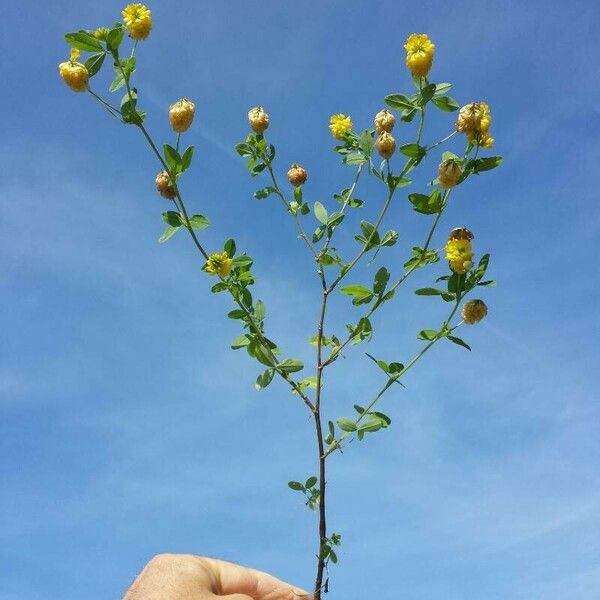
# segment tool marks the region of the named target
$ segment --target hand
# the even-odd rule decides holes
[[[160,554],[153,558],[144,568],[126,595],[123,600],[312,600],[312,596],[307,593],[265,573],[224,561],[199,556],[172,554]]]

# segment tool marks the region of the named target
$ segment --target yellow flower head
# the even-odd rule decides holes
[[[303,167],[296,163],[293,163],[291,167],[287,174],[289,182],[295,187],[298,187],[302,185],[306,182],[308,176],[307,172]]]
[[[392,130],[395,124],[395,118],[393,114],[387,109],[383,109],[375,115],[374,121],[375,129],[377,134],[381,134],[382,132],[386,132],[391,133]]]
[[[167,199],[174,199],[176,196],[176,189],[172,184],[168,172],[163,170],[156,176],[155,181],[156,187],[161,196]]]
[[[143,40],[147,38],[152,28],[152,23],[151,12],[144,4],[138,3],[134,3],[126,5],[122,12],[124,23],[132,39],[137,40]]]
[[[431,67],[434,54],[435,46],[426,34],[411,34],[408,38],[404,47],[406,50],[406,64],[412,74],[418,77],[423,77],[427,75]]]
[[[378,151],[381,156],[385,159],[390,159],[395,152],[396,146],[395,140],[391,133],[383,131],[378,137],[374,145]]]
[[[334,138],[340,140],[344,140],[345,136],[348,132],[352,130],[352,122],[351,117],[340,113],[341,114],[332,115],[330,118],[330,123],[329,127]]]
[[[178,133],[184,133],[190,126],[194,117],[195,111],[195,104],[186,98],[182,98],[170,106],[169,113],[169,117],[170,123],[174,131]]]
[[[484,102],[476,102],[465,105],[461,108],[456,122],[456,130],[466,134],[468,140],[473,144],[481,146],[485,148],[492,148],[494,140],[489,133],[489,129],[492,121],[489,106]]]
[[[232,269],[232,260],[226,252],[222,252],[220,253],[214,253],[210,255],[204,267],[205,271],[212,275],[217,275],[223,278],[227,277],[230,273]]]
[[[453,159],[448,159],[441,163],[438,168],[438,180],[441,187],[445,189],[449,189],[456,186],[462,175],[462,170],[459,164]]]
[[[452,271],[459,274],[465,273],[472,267],[473,251],[471,241],[474,236],[467,228],[457,228],[452,231],[446,244],[446,258]]]
[[[256,106],[251,109],[248,113],[248,117],[249,123],[251,127],[255,133],[261,134],[268,128],[269,124],[269,116],[267,112],[260,106]]]
[[[462,309],[461,314],[463,320],[467,325],[475,324],[482,320],[487,314],[488,310],[486,305],[481,299],[474,299],[465,303]]]
[[[107,37],[109,33],[109,29],[107,28],[98,28],[93,32],[94,37],[102,41],[106,41]]]
[[[89,73],[85,65],[78,62],[76,62],[80,54],[79,50],[72,48],[71,53],[70,60],[59,65],[59,71],[60,75],[68,86],[75,92],[82,92],[87,90],[88,88]]]

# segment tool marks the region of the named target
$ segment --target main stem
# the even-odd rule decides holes
[[[324,445],[320,410],[321,405],[322,378],[324,366],[322,358],[322,347],[324,323],[329,293],[322,265],[319,265],[319,274],[322,286],[322,298],[317,333],[317,375],[315,405],[314,417],[318,448],[319,466],[319,539],[317,572],[314,591],[314,600],[320,600],[325,563],[326,559],[323,554],[327,536],[326,519],[326,469],[324,451]]]

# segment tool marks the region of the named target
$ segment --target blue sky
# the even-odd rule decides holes
[[[196,145],[195,165],[183,185],[191,209],[209,216],[214,225],[202,234],[208,247],[218,249],[229,235],[256,259],[257,295],[266,302],[269,328],[289,355],[310,359],[307,338],[316,321],[317,282],[309,259],[279,205],[250,197],[257,186],[231,148],[247,134],[246,110],[259,102],[269,109],[281,173],[296,159],[311,173],[306,196],[332,206],[331,193],[346,185],[352,175],[333,154],[326,120],[334,111],[352,114],[357,128],[366,128],[387,93],[411,90],[401,47],[408,33],[427,31],[438,46],[431,79],[454,83],[453,96],[462,103],[484,98],[492,107],[495,152],[505,156],[504,166],[459,189],[435,239],[440,247],[449,228],[465,224],[476,233],[476,252],[492,252],[490,272],[500,285],[481,294],[491,308],[487,320],[463,333],[475,351],[441,344],[382,403],[394,424],[329,462],[329,523],[343,538],[339,567],[332,571],[331,599],[376,596],[382,600],[585,600],[600,597],[600,447],[597,367],[598,295],[595,254],[600,230],[597,184],[600,143],[598,9],[596,2],[427,2],[186,2],[153,2],[154,30],[139,50],[137,82],[150,129],[161,142],[170,140],[164,109],[183,94],[197,101],[197,116],[186,140]],[[5,8],[0,39],[4,88],[1,100],[1,222],[0,471],[0,600],[118,599],[139,568],[157,551],[204,553],[259,568],[308,588],[314,571],[315,518],[285,484],[315,472],[312,425],[302,404],[278,382],[259,394],[252,386],[258,370],[244,353],[228,350],[238,326],[227,318],[228,300],[208,293],[208,281],[188,240],[181,234],[159,246],[163,202],[152,188],[157,166],[136,130],[118,125],[85,95],[72,94],[57,76],[57,64],[67,57],[64,32],[113,23],[122,8],[120,2],[58,2],[53,6],[27,1]],[[382,381],[363,352],[405,362],[419,347],[415,332],[440,322],[443,306],[410,293],[445,271],[442,263],[418,275],[374,320],[377,335],[368,347],[353,348],[328,380],[325,413],[329,419],[350,413],[352,403],[365,401]],[[399,194],[386,225],[400,231],[401,241],[381,258],[397,274],[409,248],[423,239],[428,219],[411,212],[405,194]],[[430,143],[448,131],[453,119],[439,114],[427,124],[425,139]],[[381,200],[370,183],[361,190],[367,217]],[[335,298],[333,322],[339,328],[349,304],[343,296]],[[432,176],[435,158],[415,181],[415,191]],[[374,267],[356,273],[356,283],[371,278]],[[398,139],[412,139],[413,127],[404,125]]]

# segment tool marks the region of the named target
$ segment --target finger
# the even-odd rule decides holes
[[[311,600],[312,596],[305,591],[280,580],[266,573],[253,569],[246,568],[236,564],[215,559],[208,559],[214,569],[219,585],[219,591],[223,594],[245,594],[255,600]]]

